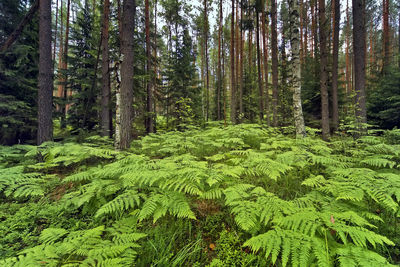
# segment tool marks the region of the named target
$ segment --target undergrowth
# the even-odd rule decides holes
[[[380,136],[369,135],[356,140],[343,136],[326,143],[309,131],[308,137],[296,140],[291,134],[293,129],[264,128],[258,125],[243,124],[225,127],[217,125],[208,128],[149,135],[132,143],[131,152],[115,152],[107,138],[91,137],[82,142],[46,143],[39,147],[29,146],[0,147],[0,224],[0,266],[11,266],[232,266],[387,266],[398,264],[400,259],[398,231],[400,190],[400,132],[396,130],[386,132]]]

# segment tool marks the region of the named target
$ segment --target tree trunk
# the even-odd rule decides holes
[[[271,124],[270,123],[269,118],[269,98],[268,77],[268,49],[267,44],[268,40],[266,39],[266,35],[268,38],[268,21],[266,25],[265,24],[266,17],[265,14],[265,6],[263,6],[262,9],[262,30],[263,48],[264,63],[263,61],[264,68],[265,92],[266,92],[265,101],[266,121],[267,125]],[[268,7],[268,0],[266,6]]]
[[[278,93],[278,55],[277,32],[277,11],[276,0],[272,0],[271,5],[271,41],[272,49],[271,47],[272,57],[272,80],[273,90],[272,99],[273,121],[273,126],[277,127],[278,123],[277,119],[278,113],[277,115]]]
[[[390,63],[390,58],[389,43],[390,45],[389,38],[389,0],[383,0],[383,50],[383,57],[382,72],[385,73]]]
[[[123,5],[122,17],[121,60],[122,60],[121,67],[121,78],[120,97],[117,109],[116,134],[116,142],[115,144],[116,148],[121,150],[129,148],[132,135],[132,124],[133,118],[132,114],[133,96],[134,52],[133,50],[134,40],[133,36],[134,32],[134,23],[136,8],[135,0],[124,0]]]
[[[152,133],[154,132],[153,109],[153,82],[154,78],[151,72],[151,54],[150,31],[150,21],[149,0],[145,0],[145,22],[146,44],[146,57],[147,61],[146,66],[146,72],[148,77],[147,84],[147,90],[146,119],[146,123],[145,121],[146,128],[146,132],[148,133]]]
[[[320,79],[321,101],[321,115],[322,137],[325,140],[329,140],[330,135],[329,120],[329,108],[328,85],[328,67],[326,43],[327,39],[326,35],[327,29],[327,22],[325,14],[325,0],[319,0],[319,28],[320,36],[319,40],[320,46]]]
[[[347,0],[346,5],[346,47],[345,51],[346,67],[346,92],[348,99],[352,89],[352,81],[350,55],[350,22],[349,7],[348,0]]]
[[[0,52],[2,53],[6,51],[18,38],[21,34],[25,26],[29,23],[30,23],[36,12],[39,8],[39,0],[36,0],[32,5],[27,13],[23,19],[16,28],[7,39],[1,47]]]
[[[111,123],[110,110],[110,101],[111,93],[110,84],[109,61],[109,48],[108,44],[109,36],[109,22],[110,4],[109,0],[104,0],[103,7],[102,30],[102,41],[101,39],[102,47],[102,87],[101,110],[101,135],[111,137],[111,131],[110,127]]]
[[[366,111],[365,79],[365,37],[364,12],[365,6],[362,0],[352,0],[353,16],[353,42],[354,60],[354,64],[355,94],[355,112],[357,121],[360,125],[359,124],[359,129],[361,133],[366,133],[366,128],[362,124],[367,122]]]
[[[70,9],[71,0],[68,0],[67,4],[66,25],[64,45],[62,57],[62,60],[61,75],[59,93],[61,98],[65,101],[64,102],[61,106],[61,118],[60,127],[65,129],[66,125],[66,121],[67,103],[66,105],[67,97],[67,90],[66,86],[67,82],[67,71],[68,65],[67,61],[68,55],[69,31]]]
[[[57,35],[58,21],[58,9],[59,11],[58,6],[59,0],[57,0],[56,3],[56,10],[55,27],[54,39],[53,48],[53,55],[52,60],[54,65],[56,53]]]
[[[298,0],[288,0],[290,21],[290,28],[291,36],[290,41],[292,54],[291,67],[291,71],[292,75],[291,80],[291,84],[293,88],[293,103],[294,117],[296,132],[296,137],[304,137],[306,133],[305,130],[301,99],[301,64],[300,60],[299,29],[299,7]]]
[[[244,86],[243,73],[244,59],[243,55],[245,54],[243,53],[244,47],[244,38],[243,33],[244,35],[243,27],[240,27],[240,39],[239,37],[240,45],[239,49],[240,57],[240,63],[239,68],[240,66],[239,79],[240,84],[239,87],[239,91],[240,89],[239,96],[239,111],[242,117],[244,112],[243,105],[243,92]],[[240,11],[240,21],[243,21],[243,6],[241,6]]]
[[[51,41],[52,36],[51,31],[51,0],[40,0],[39,9],[39,68],[38,87],[39,85],[38,94],[38,126],[37,141],[38,145],[42,144],[43,142],[52,140],[53,136],[52,121],[52,103],[53,83],[53,79]]]
[[[222,82],[222,70],[221,57],[222,49],[221,45],[222,45],[221,39],[222,35],[223,12],[222,7],[223,9],[222,0],[219,0],[219,19],[218,40],[218,62],[217,73],[218,77],[217,96],[217,120],[221,120],[221,102]]]
[[[231,5],[232,12],[231,15],[231,45],[230,50],[231,76],[231,101],[230,105],[231,107],[231,111],[230,118],[232,123],[235,124],[236,122],[236,97],[235,70],[235,44],[234,40],[235,38],[234,34],[235,28],[235,18],[234,20],[235,14],[235,0],[232,0]]]
[[[263,94],[262,77],[261,69],[260,42],[260,32],[259,13],[257,9],[256,14],[256,35],[257,55],[257,67],[258,79],[259,99],[259,118],[262,123],[263,119],[264,113],[264,108],[263,104],[264,100]]]
[[[332,126],[334,131],[336,131],[338,127],[339,123],[338,95],[338,62],[339,42],[340,20],[340,0],[333,0],[333,32],[333,51],[332,74]]]
[[[209,107],[210,103],[209,96],[209,75],[208,48],[208,8],[207,1],[209,0],[204,0],[204,37],[205,57],[205,70],[206,90],[206,121],[208,121],[209,117]]]

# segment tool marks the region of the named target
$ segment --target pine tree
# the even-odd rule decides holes
[[[326,34],[327,32],[327,20],[325,14],[325,0],[319,0],[319,4],[318,8],[319,12],[319,30],[320,36],[319,34],[320,50],[320,73],[321,107],[321,118],[322,132],[322,136],[324,140],[328,140],[330,136],[329,119],[329,108],[328,85],[328,61],[326,44],[327,40]]]
[[[361,125],[367,122],[366,109],[365,79],[365,18],[365,6],[363,0],[352,0],[353,18],[353,39],[354,61],[354,77],[355,99],[355,112],[356,118],[359,124],[359,129],[362,133],[366,131],[365,125]]]
[[[124,0],[123,3],[122,19],[121,46],[121,83],[119,99],[117,97],[117,110],[116,123],[115,144],[116,148],[121,150],[129,148],[132,136],[132,124],[133,116],[132,112],[133,98],[133,68],[134,58],[133,49],[134,41],[133,37],[136,8],[135,0]]]
[[[38,94],[38,129],[37,142],[39,145],[46,141],[50,141],[53,137],[52,122],[52,102],[53,80],[51,44],[51,0],[40,0],[39,7],[39,12],[40,16],[39,23],[39,74],[38,83],[39,87]]]
[[[101,105],[101,115],[100,113],[101,120],[101,135],[111,137],[112,133],[111,130],[112,126],[111,105],[111,95],[110,80],[109,57],[109,44],[108,46],[109,38],[109,24],[110,4],[110,0],[105,0],[103,4],[102,25],[101,41],[102,55],[102,82]]]

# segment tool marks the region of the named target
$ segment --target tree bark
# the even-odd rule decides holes
[[[292,55],[291,68],[292,77],[291,78],[291,82],[293,89],[293,103],[294,117],[296,132],[296,137],[300,138],[305,136],[306,132],[305,131],[304,121],[302,109],[301,96],[301,64],[300,60],[299,29],[299,7],[298,0],[288,0],[290,20],[290,25],[291,37],[290,39]]]
[[[205,70],[206,90],[206,121],[208,121],[209,117],[209,108],[210,104],[209,95],[209,75],[208,48],[208,8],[207,1],[209,0],[204,0],[204,37],[205,57]]]
[[[121,81],[119,105],[117,106],[118,112],[116,127],[116,142],[115,144],[116,148],[121,150],[129,148],[132,136],[132,125],[133,117],[132,113],[133,97],[133,85],[134,63],[134,52],[133,50],[134,40],[133,36],[134,32],[134,26],[136,7],[135,0],[124,0],[123,5],[122,17],[121,60]]]
[[[240,66],[239,77],[239,111],[241,115],[242,117],[244,112],[243,105],[243,94],[244,82],[243,77],[244,55],[243,51],[244,49],[244,39],[243,32],[244,34],[243,27],[240,27],[240,37],[238,41],[240,41],[239,51],[240,57],[240,61],[239,68]],[[242,23],[243,19],[243,6],[241,6],[240,11],[240,20]],[[243,0],[241,2],[243,5]]]
[[[389,36],[389,0],[383,0],[383,57],[382,72],[385,73],[390,63],[390,58],[389,43],[390,45]]]
[[[235,30],[235,0],[232,0],[231,5],[231,39],[230,50],[231,78],[231,102],[230,100],[231,111],[230,118],[232,123],[235,124],[236,122],[236,97],[235,70],[235,40],[234,42],[235,36],[234,34]]]
[[[53,63],[54,65],[56,54],[56,50],[57,38],[58,22],[58,4],[59,0],[57,0],[56,3],[56,10],[55,27],[54,39],[53,48],[53,58],[52,56]]]
[[[321,101],[321,115],[322,137],[325,140],[329,140],[330,136],[329,119],[329,108],[328,85],[328,67],[326,43],[327,39],[326,35],[327,27],[327,20],[325,14],[325,0],[319,0],[319,28],[320,36],[319,40],[320,46],[320,79]]]
[[[340,19],[340,0],[333,0],[333,39],[333,50],[332,73],[332,127],[335,132],[338,128],[339,122],[338,96],[338,65],[339,43]]]
[[[52,103],[53,83],[53,79],[51,41],[51,0],[40,0],[39,23],[39,72],[38,83],[39,87],[38,92],[38,126],[37,141],[38,145],[42,144],[43,142],[52,140],[53,136],[52,121]]]
[[[260,42],[260,32],[259,13],[257,9],[256,14],[256,35],[257,55],[257,67],[258,79],[259,99],[259,118],[262,123],[263,119],[264,113],[264,108],[263,104],[264,100],[263,94],[262,77],[261,69]]]
[[[262,9],[262,33],[263,45],[264,73],[265,90],[266,94],[265,98],[265,102],[266,122],[268,126],[270,124],[269,117],[269,97],[268,76],[268,49],[267,44],[268,40],[266,39],[266,35],[268,38],[268,21],[265,26],[266,19],[265,12],[265,6],[263,6]],[[268,7],[268,0],[266,6]]]
[[[223,12],[222,7],[223,9],[222,0],[219,0],[219,19],[218,40],[218,62],[217,73],[218,77],[217,96],[217,120],[221,120],[221,102],[222,82],[222,70],[221,57],[222,49],[221,45],[222,45],[221,39],[222,35]]]
[[[352,0],[353,18],[353,40],[354,62],[354,71],[355,99],[355,111],[357,122],[359,123],[359,127],[360,133],[366,133],[366,128],[362,124],[367,122],[366,111],[365,79],[365,27],[364,23],[365,21],[364,17],[365,15],[364,11],[365,7],[363,0]]]
[[[148,77],[147,84],[147,94],[146,113],[147,111],[145,124],[147,133],[154,133],[153,108],[153,82],[154,78],[151,72],[151,54],[150,31],[150,13],[149,0],[145,0],[145,23],[146,43],[146,57],[147,61],[146,66],[146,72]]]
[[[273,90],[272,99],[273,121],[273,126],[277,127],[278,123],[277,119],[278,115],[277,113],[278,95],[278,55],[277,32],[277,11],[276,0],[272,0],[271,5],[271,43],[272,49],[271,47],[272,57],[272,80]]]
[[[36,12],[39,8],[39,0],[36,0],[32,5],[27,13],[23,19],[18,25],[1,47],[0,52],[2,53],[6,51],[18,38],[21,34],[25,26],[29,23],[30,23]]]
[[[68,65],[67,61],[68,55],[69,31],[70,9],[71,0],[68,0],[67,5],[66,24],[65,37],[64,44],[60,44],[60,45],[64,45],[62,57],[61,76],[60,82],[60,86],[58,89],[59,93],[59,97],[64,98],[62,99],[66,102],[67,99],[67,91],[66,87],[67,79],[67,71]],[[61,106],[61,120],[60,124],[61,128],[65,128],[66,126],[66,117],[67,109],[68,109],[67,105],[68,104],[64,103]]]
[[[102,37],[101,41],[102,53],[102,87],[101,110],[101,135],[111,137],[112,133],[110,128],[111,122],[110,109],[111,111],[110,104],[111,93],[110,84],[109,59],[109,48],[108,44],[109,36],[109,22],[110,4],[110,0],[104,0],[103,7],[102,30]]]

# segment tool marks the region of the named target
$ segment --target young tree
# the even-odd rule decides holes
[[[354,62],[354,71],[355,105],[355,113],[358,123],[367,123],[366,108],[365,81],[365,24],[365,6],[363,0],[352,0],[353,20],[353,40]],[[360,125],[360,131],[365,132],[366,130],[364,126]]]
[[[109,60],[109,48],[108,44],[109,36],[109,22],[110,4],[110,0],[104,0],[103,7],[102,30],[101,36],[102,58],[102,85],[101,108],[101,115],[100,113],[101,121],[101,136],[112,136],[111,129],[112,122],[111,119],[111,110],[110,106],[111,94],[110,83]]]
[[[38,127],[37,142],[39,145],[46,141],[50,141],[53,137],[52,124],[52,103],[53,79],[51,41],[51,0],[40,0],[39,7],[39,54],[39,75],[38,79],[39,83],[38,98]]]
[[[327,20],[325,14],[325,0],[319,0],[318,5],[319,3],[319,29],[320,37],[319,35],[320,51],[320,79],[321,101],[321,118],[322,132],[322,136],[324,140],[328,140],[330,136],[329,119],[329,108],[328,85],[328,61],[326,45],[327,39],[326,35],[327,29]]]
[[[290,29],[291,37],[290,39],[292,55],[291,68],[292,77],[291,78],[291,84],[293,88],[293,102],[294,118],[296,130],[296,137],[304,137],[306,133],[305,130],[301,99],[301,69],[300,56],[299,33],[299,7],[298,0],[288,0],[289,7],[290,21]]]
[[[332,126],[334,131],[336,131],[338,127],[339,121],[338,97],[338,66],[339,44],[340,18],[340,0],[333,0],[333,50],[332,73]]]
[[[133,116],[132,112],[133,98],[133,85],[134,57],[133,48],[134,40],[133,36],[134,30],[134,24],[136,9],[136,5],[135,0],[123,0],[122,22],[121,43],[121,83],[119,99],[117,99],[117,107],[115,142],[116,149],[129,149],[132,135],[132,124]]]

